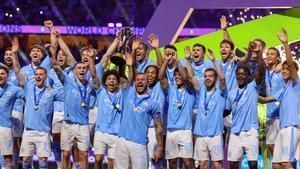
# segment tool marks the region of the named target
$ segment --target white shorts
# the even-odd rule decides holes
[[[156,134],[155,133],[155,128],[151,127],[153,128],[149,128],[148,131],[148,139],[149,141],[147,145],[148,151],[148,155],[150,159],[154,157],[154,154],[156,150],[157,146]]]
[[[96,133],[95,131],[94,144],[94,154],[97,155],[101,154],[105,154],[106,150],[108,153],[108,157],[112,159],[115,159],[116,147],[116,145],[118,141],[118,136],[110,134],[97,131]]]
[[[61,150],[71,150],[71,147],[72,149],[74,139],[76,138],[78,147],[79,150],[84,151],[88,151],[90,142],[90,138],[89,127],[88,125],[72,124],[69,124],[65,121],[63,121],[61,133]]]
[[[179,157],[184,158],[192,158],[193,156],[193,150],[192,131],[190,130],[177,130],[175,131],[169,131],[167,132],[166,143],[166,159],[174,159]]]
[[[23,128],[23,114],[22,112],[12,111],[12,136],[15,137],[20,137],[22,136]]]
[[[245,151],[247,158],[248,161],[256,161],[258,160],[259,142],[258,136],[258,132],[256,129],[252,129],[249,131],[245,132],[241,132],[238,134],[230,134],[228,149],[228,161],[233,161],[235,162],[240,161],[241,157],[242,158],[244,151]]]
[[[200,137],[200,136],[196,138],[195,148],[194,153],[194,159],[198,161],[207,161],[211,159],[213,161],[220,161],[224,159],[223,154],[223,139],[222,134],[219,134],[219,135],[211,137]]]
[[[51,153],[50,134],[45,132],[41,132],[34,130],[29,130],[25,129],[23,133],[21,146],[20,151],[20,156],[25,157],[29,157],[34,155],[34,150],[36,146],[36,152],[38,157],[50,157]]]
[[[300,152],[300,128],[295,127],[293,126],[289,126],[291,127],[284,128],[280,130],[276,139],[273,156],[273,163],[290,162],[294,162],[295,159],[299,160]]]
[[[0,126],[0,154],[3,155],[12,155],[13,150],[12,149],[12,129],[10,128]]]
[[[89,127],[90,135],[94,135],[95,133],[95,125],[98,111],[98,107],[96,106],[94,106],[92,110],[91,108],[89,111]]]
[[[267,120],[266,125],[266,144],[275,144],[275,141],[280,129],[280,123],[279,119],[271,118]]]
[[[117,169],[128,169],[131,163],[131,168],[134,169],[148,169],[148,160],[147,146],[129,141],[123,138],[119,138],[116,150],[115,167]]]
[[[64,119],[64,112],[57,112],[57,111],[53,113],[52,128],[52,133],[59,133],[61,132],[62,124],[62,123]]]

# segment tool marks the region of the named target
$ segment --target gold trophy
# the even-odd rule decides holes
[[[129,27],[126,27],[122,29],[121,34],[122,45],[117,51],[110,59],[110,61],[114,64],[118,66],[125,65],[126,63],[125,57],[124,53],[125,55],[126,45],[127,41],[132,38],[133,34],[133,33]]]

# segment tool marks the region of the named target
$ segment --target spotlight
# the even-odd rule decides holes
[[[229,26],[232,26],[232,23],[229,23]]]
[[[122,27],[122,23],[116,23],[116,27]]]
[[[16,11],[20,11],[20,7],[19,9],[17,6]]]
[[[12,18],[14,16],[11,14],[8,16]]]
[[[244,15],[244,18],[247,18],[247,15]]]
[[[9,14],[7,13],[5,13],[5,16],[9,16]]]
[[[114,27],[115,26],[114,23],[108,23],[108,27]]]
[[[231,18],[234,16],[231,14],[228,16]]]
[[[244,13],[242,12],[238,13],[241,15]]]
[[[271,16],[273,14],[271,10],[269,13]]]
[[[38,12],[42,15],[43,15],[43,11]]]

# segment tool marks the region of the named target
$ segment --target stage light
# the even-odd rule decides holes
[[[271,16],[273,14],[271,10],[269,13]]]
[[[11,14],[8,16],[12,18],[14,16]]]
[[[5,16],[8,16],[10,14],[6,13],[5,12]]]
[[[244,18],[247,18],[247,15],[245,15]]]
[[[240,20],[239,16],[238,18],[237,16],[237,20]]]
[[[234,16],[231,14],[228,16],[231,18]]]
[[[232,26],[232,23],[229,23],[229,26]]]
[[[108,27],[114,27],[115,26],[114,23],[108,23]]]
[[[43,11],[38,12],[42,15],[43,13]]]
[[[20,11],[20,7],[19,9],[17,6],[16,11]]]
[[[256,19],[255,18],[252,14],[251,17],[252,19]]]
[[[240,15],[243,15],[243,12],[240,12]]]
[[[116,27],[122,27],[122,23],[116,23]]]

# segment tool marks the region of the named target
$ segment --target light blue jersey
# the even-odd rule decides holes
[[[195,101],[195,91],[192,89],[187,89],[186,87],[182,89],[178,89],[176,84],[169,84],[168,89],[168,93],[169,99],[168,114],[167,129],[170,130],[183,130],[192,129],[192,112]]]
[[[25,77],[25,79],[32,80],[34,81],[34,77],[35,69],[37,69],[33,67],[31,63],[27,65],[23,67],[22,67],[21,71],[22,71]],[[49,56],[47,55],[46,57],[39,66],[44,68],[48,71],[46,72],[49,72],[52,66],[50,60]]]
[[[63,94],[60,90],[54,89],[47,87],[40,88],[36,87],[34,82],[33,84],[29,79],[25,80],[24,89],[24,93],[26,102],[25,103],[24,122],[25,128],[36,130],[41,132],[45,132],[49,133],[51,132],[52,122],[52,118],[54,106],[54,101],[57,100],[63,101]]]
[[[251,81],[253,82],[248,83],[245,87],[241,89],[237,87],[230,90],[229,95],[228,93],[227,99],[226,108],[230,110],[232,110],[232,120],[231,133],[237,133],[250,131],[252,128],[257,129],[258,129],[258,113],[257,106],[260,87],[256,84],[255,80]]]
[[[13,69],[10,69],[9,73],[8,82],[9,83],[15,86],[19,87],[19,83],[15,73]],[[24,100],[20,98],[21,99],[17,99],[15,102],[13,110],[17,112],[23,112],[23,110]]]
[[[282,76],[282,73],[280,72],[277,73],[277,72],[269,70],[266,70],[265,77],[266,88],[266,92],[267,96],[272,96],[272,94],[276,94],[275,93],[283,88],[284,88],[285,83]],[[278,106],[273,102],[267,104],[267,117],[270,118],[279,118],[279,106]]]
[[[225,63],[221,62],[223,61],[221,60],[217,62],[219,63],[217,64],[219,64],[221,68],[224,73],[227,86],[227,92],[228,92],[232,89],[237,87],[236,72],[238,65],[238,63],[233,63],[231,62],[233,61],[229,60]]]
[[[148,135],[148,129],[150,125],[151,120],[160,120],[161,118],[160,108],[159,103],[152,99],[150,95],[137,95],[137,94],[134,88],[130,86],[122,91],[123,103],[123,109],[122,107],[123,112],[121,122],[119,133],[119,136],[125,138],[125,139],[139,144],[146,145],[148,142],[147,133]]]
[[[164,116],[165,100],[165,95],[164,91],[160,82],[158,81],[152,88],[148,87],[148,94],[151,95],[151,98],[159,103],[161,115],[162,119]],[[153,121],[151,121],[150,127],[154,127]],[[163,119],[160,121],[162,122],[165,120]]]
[[[97,92],[97,101],[99,106],[96,121],[95,130],[100,132],[112,134],[116,135],[118,134],[121,120],[122,106],[123,108],[122,95],[121,90],[117,91],[114,93],[109,92],[107,89],[101,86],[99,90],[95,91]]]
[[[273,97],[277,100],[280,101],[279,115],[280,119],[280,128],[282,129],[291,126],[295,126],[299,128],[300,128],[300,81],[298,78],[297,80],[287,83],[284,88],[275,93]]]
[[[22,89],[9,83],[7,83],[2,89],[0,86],[0,126],[10,128],[12,127],[12,112],[14,104],[17,99],[22,99],[23,95],[23,93]]]
[[[136,62],[137,67],[137,71],[140,73],[145,73],[145,71],[147,67],[147,66],[152,65],[156,64],[155,63],[154,61],[148,58],[142,63]]]
[[[225,109],[226,101],[226,94],[228,93],[217,88],[215,90],[208,92],[206,88],[201,88],[201,91],[199,91],[199,98],[196,121],[194,128],[194,134],[204,137],[207,136],[216,136],[223,132],[223,113]]]
[[[90,81],[88,84],[84,85],[79,82],[73,77],[73,78],[69,77],[69,75],[64,74],[64,77],[62,82],[64,87],[64,119],[69,122],[74,123],[85,125],[89,124],[88,123],[88,117],[89,112],[90,98],[93,93],[95,93],[93,86],[93,85]]]

